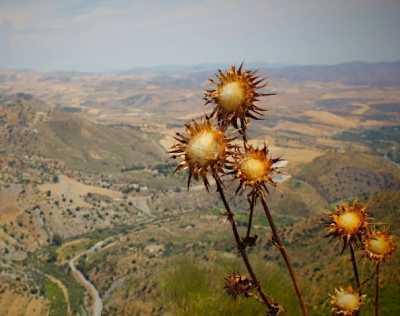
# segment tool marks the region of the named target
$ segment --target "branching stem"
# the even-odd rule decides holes
[[[226,199],[222,185],[221,181],[217,175],[214,175],[215,183],[216,181],[217,190],[222,200],[227,213],[227,217],[231,225],[233,233],[237,246],[239,252],[245,265],[248,272],[251,278],[257,287],[257,291],[260,297],[269,310],[270,311],[275,311],[279,310],[279,306],[270,299],[263,291],[249,260],[244,246],[239,234],[238,229],[236,223],[234,219],[234,215]]]

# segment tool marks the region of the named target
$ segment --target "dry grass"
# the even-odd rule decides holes
[[[15,193],[9,192],[7,192],[3,191],[5,192],[0,192],[0,223],[4,223],[14,221],[21,213],[21,211],[16,202],[17,196]]]
[[[356,106],[356,109],[351,112],[354,115],[362,115],[366,113],[370,108],[367,104],[359,103],[355,103],[352,105]]]
[[[316,124],[311,125],[309,124],[293,123],[295,122],[283,121],[285,122],[281,122],[274,127],[273,130],[288,131],[294,132],[307,135],[314,136],[327,136],[333,133],[335,130],[332,128],[327,127]]]
[[[251,144],[257,146],[262,146],[266,142],[269,146],[270,151],[273,156],[277,156],[281,158],[290,162],[290,166],[306,163],[310,162],[317,157],[324,155],[324,151],[314,148],[310,147],[306,148],[300,144],[292,143],[294,144],[287,144],[291,147],[283,147],[277,146],[270,142],[266,139],[255,139],[248,142]]]
[[[29,297],[14,293],[10,291],[7,291],[0,296],[0,315],[15,316],[43,316],[48,315],[48,305],[46,301],[42,299],[37,299]]]
[[[65,243],[59,248],[57,249],[58,259],[59,263],[64,263],[71,255],[75,255],[77,251],[82,250],[86,250],[86,249],[90,243],[90,240],[86,239],[76,239],[78,240],[73,240],[69,242]]]
[[[90,205],[83,200],[83,197],[89,193],[100,194],[109,197],[113,199],[118,199],[122,198],[122,193],[120,192],[102,188],[94,186],[86,185],[64,175],[60,175],[58,183],[50,183],[39,186],[39,189],[44,192],[49,191],[58,196],[64,195],[67,199],[73,199],[75,206],[90,207]]]
[[[336,115],[332,113],[324,111],[305,111],[304,114],[312,119],[317,122],[320,123],[339,128],[356,128],[359,124],[359,120],[355,118],[345,117]]]

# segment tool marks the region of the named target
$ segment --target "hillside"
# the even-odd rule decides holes
[[[276,69],[268,69],[268,71],[274,79],[284,79],[295,82],[311,81],[330,82],[340,82],[351,85],[389,86],[398,86],[400,83],[400,61],[395,62],[377,63],[352,62],[334,65],[315,65],[309,66],[305,65],[293,66],[289,66]]]
[[[200,67],[114,74],[11,72],[0,83],[0,314],[65,316],[69,309],[73,315],[88,315],[95,296],[83,278],[97,289],[105,315],[175,316],[180,315],[263,315],[259,305],[243,300],[234,304],[223,292],[223,276],[228,272],[243,271],[221,201],[212,186],[208,194],[200,182],[193,181],[189,193],[186,187],[187,176],[184,172],[173,174],[175,163],[168,159],[166,153],[173,140],[174,132],[182,130],[184,123],[211,109],[202,107],[201,91],[211,67]],[[341,200],[351,198],[367,199],[374,219],[398,227],[400,172],[397,164],[400,91],[392,87],[344,85],[351,72],[332,76],[323,81],[308,81],[307,77],[292,80],[288,77],[273,78],[268,89],[279,93],[259,104],[267,109],[265,119],[250,126],[249,134],[255,145],[268,144],[274,157],[281,157],[289,162],[276,179],[280,182],[267,198],[277,225],[282,233],[304,285],[314,316],[328,315],[327,295],[333,287],[351,281],[348,256],[335,256],[340,249],[326,239],[322,220],[328,210]],[[287,275],[278,252],[272,245],[269,227],[261,208],[257,205],[254,216],[254,233],[258,235],[257,245],[249,251],[268,291],[288,307],[288,315],[297,316],[297,305],[287,285]],[[246,231],[248,208],[246,195],[234,195],[238,183],[227,178],[226,192],[242,234]],[[399,256],[385,266],[385,284],[382,299],[387,307],[381,316],[392,316],[388,310],[399,308],[390,292],[398,291],[398,278],[394,272]],[[260,67],[262,75],[274,74],[286,68]],[[76,278],[78,270],[84,277]]]
[[[69,168],[78,170],[99,171],[105,168],[111,171],[116,171],[136,165],[151,166],[163,162],[166,158],[166,151],[157,143],[160,136],[154,133],[145,133],[136,128],[125,125],[119,125],[110,126],[94,123],[77,114],[64,111],[39,112],[34,104],[17,102],[2,105],[0,109],[0,140],[2,144],[2,150],[8,153],[29,153],[52,159],[63,161]]]
[[[334,202],[342,199],[351,198],[360,195],[367,195],[381,191],[396,191],[400,190],[400,171],[398,167],[391,162],[386,160],[382,157],[359,153],[330,153],[315,159],[310,163],[305,165],[301,171],[296,176],[301,179],[310,184],[329,202]]]
[[[223,292],[223,277],[230,272],[245,271],[232,240],[229,225],[222,216],[205,211],[201,213],[191,213],[182,214],[172,221],[147,225],[135,231],[117,232],[108,243],[108,246],[96,253],[86,256],[80,260],[80,267],[94,282],[105,302],[105,311],[110,315],[120,315],[127,311],[134,315],[188,315],[188,311],[195,315],[240,315],[245,312],[254,315],[264,315],[263,309],[254,301],[241,299],[235,305]],[[311,307],[313,316],[329,314],[328,295],[336,287],[350,284],[353,279],[348,253],[339,256],[341,248],[339,244],[324,237],[327,233],[323,223],[326,215],[320,214],[297,220],[291,225],[279,224],[295,267],[299,273],[307,300]],[[268,292],[287,307],[291,316],[300,315],[290,289],[287,286],[287,275],[278,252],[272,244],[270,238],[270,231],[267,225],[257,220],[254,232],[260,237],[256,246],[250,252]],[[384,221],[392,224],[393,233],[398,234],[400,210],[396,202],[400,197],[398,192],[383,192],[369,196],[366,201],[369,206],[368,210],[376,222]],[[399,276],[394,272],[400,261],[399,253],[383,267],[382,315],[392,315],[400,311],[394,299],[394,293],[398,293],[400,281]],[[361,250],[357,250],[357,256],[364,281],[369,277],[373,268],[363,255]],[[371,299],[367,299],[363,315],[371,315]],[[364,289],[368,296],[372,297],[372,287],[369,283]],[[245,227],[240,228],[244,233]]]
[[[321,82],[339,82],[349,85],[364,85],[384,87],[400,85],[400,61],[376,63],[371,63],[354,61],[352,62],[329,65],[278,65],[257,63],[249,66],[259,69],[263,72],[268,74],[273,81],[282,80],[287,80],[291,82],[304,82],[308,81]],[[156,83],[163,83],[172,84],[188,87],[200,87],[215,70],[219,68],[225,68],[229,65],[223,64],[209,64],[207,65],[173,67],[165,70],[163,76],[156,76]],[[134,69],[125,73],[151,73],[151,69]],[[174,73],[178,71],[186,75],[186,80],[174,78]]]
[[[165,150],[158,144],[157,139],[158,135],[146,134],[137,129],[127,126],[109,126],[97,124],[81,118],[77,115],[63,112],[54,112],[46,123],[38,125],[39,137],[37,147],[39,153],[43,156],[55,159],[63,160],[70,168],[81,170],[99,171],[105,168],[110,171],[114,171],[135,165],[141,164],[145,166],[149,166],[157,164],[165,160],[166,156]]]

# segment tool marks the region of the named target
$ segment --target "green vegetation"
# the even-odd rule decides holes
[[[396,166],[381,157],[372,155],[359,153],[355,155],[354,153],[346,153],[344,154],[332,153],[317,158],[303,167],[296,177],[313,186],[328,202],[332,202],[361,195],[368,195],[382,191],[400,189],[400,169]]]
[[[48,280],[44,275],[50,275],[62,282],[66,288],[68,292],[72,313],[77,313],[83,309],[84,309],[84,298],[85,290],[73,277],[69,272],[69,268],[65,265],[59,265],[56,263],[57,253],[57,248],[53,246],[50,246],[42,248],[38,251],[29,259],[32,266],[36,267],[37,270],[41,272],[41,276],[38,279],[38,281],[42,282],[46,292]],[[56,314],[59,315],[66,315],[64,314]]]
[[[150,116],[150,122],[145,122],[146,118],[132,116],[132,125],[113,121],[119,114],[102,107],[101,116],[85,120],[86,110],[79,116],[72,114],[77,109],[65,107],[54,110],[42,121],[35,113],[38,108],[35,103],[20,112],[18,103],[7,127],[13,137],[6,147],[0,150],[3,154],[13,153],[16,157],[4,164],[10,171],[2,187],[17,190],[15,184],[31,182],[34,189],[22,194],[17,202],[26,211],[11,225],[4,224],[5,241],[2,262],[27,272],[31,294],[50,299],[50,315],[66,315],[67,304],[61,288],[45,276],[53,276],[67,288],[73,315],[84,315],[84,289],[71,275],[68,265],[61,263],[109,236],[113,246],[82,256],[79,266],[83,273],[92,276],[104,300],[104,315],[146,315],[129,309],[131,303],[139,305],[150,314],[169,312],[173,315],[266,315],[263,306],[251,298],[232,299],[224,292],[224,275],[233,272],[247,273],[239,260],[222,204],[216,194],[205,192],[201,182],[193,181],[192,191],[186,193],[186,174],[172,174],[175,166],[166,159],[165,149],[160,143],[170,128],[183,127],[182,120],[175,110],[163,117],[167,103],[162,103],[163,114]],[[372,222],[389,223],[394,234],[399,235],[400,171],[391,161],[400,162],[399,125],[377,128],[348,130],[336,135],[331,146],[329,136],[304,135],[301,128],[287,129],[282,125],[272,130],[273,144],[278,147],[317,149],[327,154],[304,166],[290,163],[289,168],[292,178],[279,185],[278,190],[272,189],[268,197],[277,225],[283,236],[313,316],[325,316],[329,314],[328,294],[335,288],[352,284],[353,278],[347,252],[338,257],[341,248],[322,237],[327,233],[321,222],[323,212],[341,201],[357,197],[368,205]],[[299,316],[298,305],[279,254],[271,240],[271,232],[262,210],[258,207],[254,213],[252,233],[258,235],[256,246],[247,249],[266,292],[287,308],[287,315]],[[36,195],[36,183],[59,182],[58,175],[70,174],[75,180],[124,192],[125,201],[119,202],[93,194],[86,201],[93,205],[93,212],[87,212],[83,206],[73,208],[67,200],[56,201],[56,192],[47,190],[47,199],[31,212],[33,200],[42,200],[42,195]],[[356,106],[367,113],[356,114],[363,126],[370,126],[368,120],[395,118],[394,111],[398,110],[398,103],[356,105],[353,98],[338,98],[317,101],[319,107],[346,118]],[[399,251],[382,267],[381,316],[400,315],[398,296],[400,292],[400,277],[397,272],[400,259]],[[283,122],[301,124],[321,128],[313,119],[301,112],[317,108],[305,106],[314,102],[306,102],[296,114],[271,110],[267,120],[255,123],[259,128],[249,133],[250,137],[265,138],[267,129]],[[248,207],[245,195],[233,196],[236,186],[229,183],[226,188],[242,236],[246,231]],[[44,232],[59,232],[47,241],[52,245],[43,248],[32,255],[20,267],[17,261],[11,263],[15,250],[25,251],[43,244]],[[371,275],[374,266],[364,258],[361,249],[356,250],[363,281]],[[362,316],[372,316],[373,286],[369,283],[362,290],[368,295],[362,311]],[[147,197],[152,218],[138,211],[130,198]],[[359,150],[360,144],[367,145],[374,155],[356,152],[334,153],[338,149],[354,146]],[[28,137],[21,134],[21,126],[31,127],[38,131]],[[125,99],[127,106],[140,103],[140,95]],[[53,166],[46,158],[53,158],[65,163],[66,167]],[[68,216],[77,214],[74,229],[69,229]],[[96,106],[99,102],[83,99],[82,104],[88,107]],[[125,208],[130,208],[132,221],[124,221]],[[62,248],[62,244],[77,238],[83,241]],[[39,159],[24,154],[33,148]],[[43,225],[37,225],[35,214],[43,220]],[[98,221],[95,226],[80,217]],[[149,191],[135,192],[145,185]],[[58,207],[50,210],[44,202]],[[40,243],[31,244],[36,235]],[[16,145],[23,147],[21,151],[13,150]],[[26,102],[32,97],[20,95]],[[138,127],[148,123],[148,130]],[[107,222],[109,217],[122,219]],[[13,237],[18,243],[14,246],[11,242]],[[5,116],[0,121],[8,124]],[[17,124],[11,123],[18,116]],[[134,183],[136,190],[129,189]]]
[[[397,163],[400,163],[400,143],[399,139],[400,131],[400,126],[386,126],[384,127],[374,128],[368,129],[358,130],[360,129],[345,131],[340,133],[335,136],[336,139],[343,140],[351,142],[358,142],[363,143],[369,146],[373,152],[382,155],[387,158]]]
[[[66,165],[72,169],[99,172],[105,169],[116,172],[121,170],[121,166],[129,166],[141,164],[149,166],[149,162],[155,164],[163,162],[165,158],[165,151],[154,138],[152,134],[148,134],[128,127],[120,126],[109,126],[92,123],[65,112],[56,112],[50,121],[39,126],[40,134],[46,136],[39,139],[36,147],[44,156],[65,161]]]
[[[49,280],[48,279],[45,283],[45,289],[46,297],[49,299],[50,303],[50,307],[49,316],[63,316],[67,315],[67,302],[66,302],[62,291],[58,285]]]
[[[236,301],[227,295],[224,289],[224,275],[241,270],[239,267],[239,261],[220,260],[214,263],[199,262],[194,260],[180,258],[170,264],[171,268],[161,276],[160,286],[161,292],[161,304],[168,307],[172,314],[178,316],[182,316],[189,315],[196,316],[253,315],[265,316],[265,308],[253,298],[238,298]],[[273,265],[257,263],[256,267],[259,272],[261,281],[265,286],[266,292],[270,294],[285,306],[287,306],[288,315],[301,315],[297,308],[297,304],[296,299],[291,290],[287,288],[287,279],[283,271]]]
[[[74,243],[73,244],[62,247],[58,250],[58,260],[61,261],[68,260],[72,258],[81,252],[89,248],[94,245],[96,241],[94,240],[81,240],[80,242]]]

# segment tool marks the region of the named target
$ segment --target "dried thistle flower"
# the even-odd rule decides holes
[[[381,262],[385,260],[391,256],[395,250],[395,244],[393,240],[393,236],[387,232],[381,231],[373,231],[368,233],[364,241],[364,248],[368,257],[372,260],[379,262]]]
[[[265,94],[258,91],[259,89],[263,88],[267,85],[264,80],[257,76],[255,71],[245,70],[242,69],[243,63],[237,70],[235,66],[231,66],[226,72],[218,71],[216,80],[208,79],[215,87],[205,92],[204,98],[206,105],[211,103],[216,105],[211,115],[212,118],[216,113],[217,120],[221,126],[227,126],[231,123],[235,128],[239,128],[238,121],[243,129],[245,128],[249,119],[260,119],[264,110],[254,104],[260,96],[274,95],[273,93]]]
[[[367,219],[366,206],[356,201],[350,203],[344,203],[338,206],[337,207],[335,212],[329,216],[330,220],[328,224],[328,236],[339,237],[343,238],[344,244],[343,250],[345,249],[348,243],[352,242],[361,241],[361,237],[366,233],[367,225]]]
[[[365,296],[361,295],[350,286],[344,290],[343,288],[335,289],[335,293],[332,295],[330,295],[330,303],[332,306],[332,310],[334,313],[334,315],[351,316],[355,315],[357,311],[359,311],[362,304]]]
[[[187,185],[189,189],[192,176],[196,179],[202,178],[206,188],[208,191],[209,183],[207,177],[208,172],[214,175],[223,172],[227,159],[232,153],[233,146],[230,142],[234,139],[228,139],[222,129],[214,127],[207,116],[206,118],[186,124],[185,127],[185,134],[177,133],[175,137],[177,143],[172,146],[169,152],[172,158],[182,158],[175,171],[188,168],[189,174]]]
[[[269,151],[266,145],[261,148],[256,148],[247,144],[244,150],[237,148],[233,156],[234,161],[232,165],[228,166],[228,168],[233,170],[229,173],[236,175],[234,176],[239,179],[240,183],[236,191],[236,193],[243,191],[247,188],[251,188],[251,194],[258,194],[263,192],[267,193],[269,192],[267,184],[276,185],[272,178],[273,174],[278,172],[276,164],[282,159],[278,158],[271,158],[269,155]]]
[[[232,273],[225,277],[225,285],[224,287],[227,293],[235,299],[239,296],[243,295],[243,296],[247,297],[251,296],[251,292],[256,286],[254,281],[249,278],[245,276],[243,276],[237,273]]]

